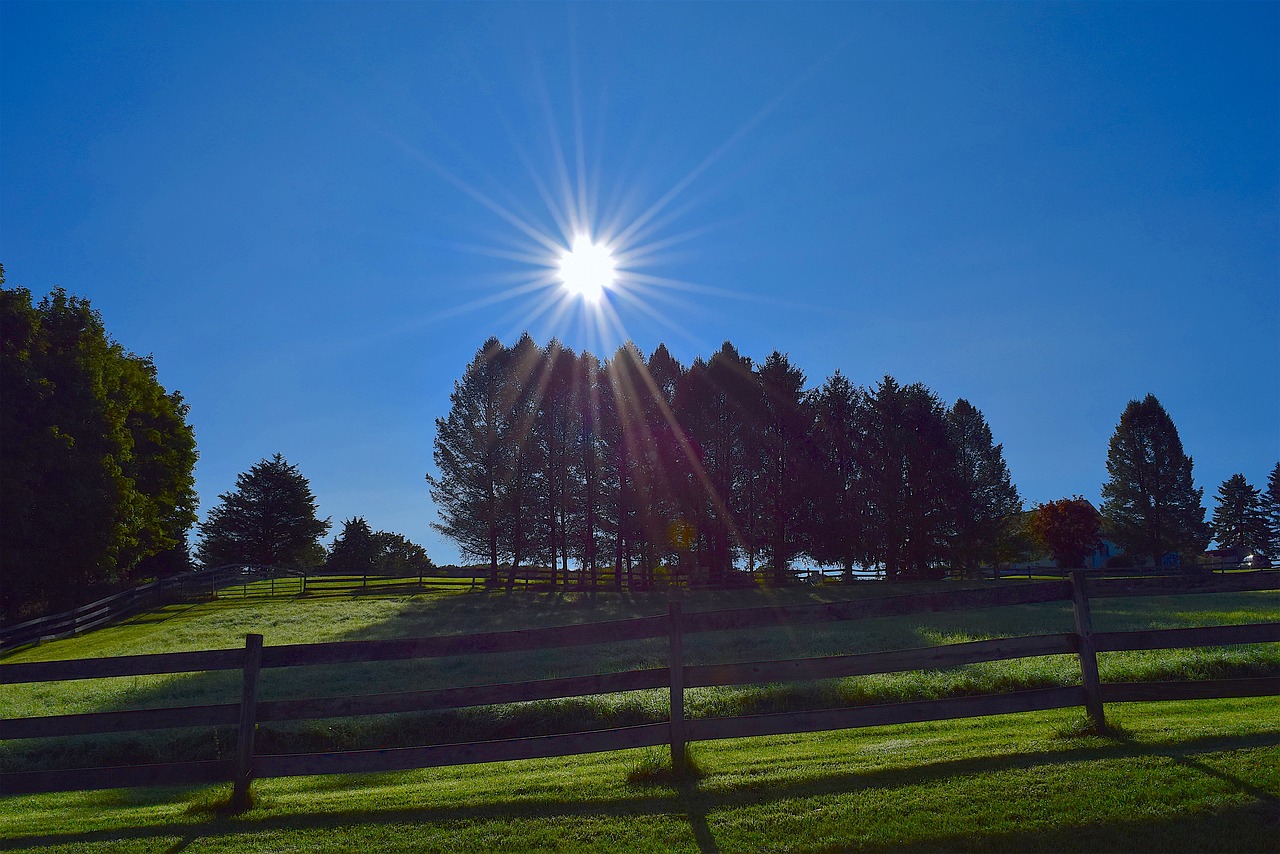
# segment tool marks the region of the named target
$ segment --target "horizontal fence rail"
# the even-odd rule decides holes
[[[252,778],[391,770],[513,760],[669,745],[675,762],[681,762],[686,742],[939,720],[1084,706],[1102,728],[1101,703],[1280,695],[1280,677],[1101,684],[1096,677],[1096,653],[1280,642],[1280,623],[1093,633],[1088,612],[1089,597],[1280,590],[1280,572],[1256,572],[1249,575],[1105,580],[1075,574],[1068,580],[784,607],[684,613],[676,602],[667,615],[577,625],[407,639],[262,646],[261,636],[250,635],[245,648],[0,665],[0,684],[229,670],[242,671],[244,686],[240,703],[32,717],[0,721],[0,739],[11,740],[194,727],[235,727],[239,734],[236,758],[107,768],[7,772],[0,775],[0,793],[9,794],[157,785],[187,785],[232,781],[242,799]],[[263,755],[254,751],[253,730],[262,723],[430,711],[657,689],[672,691],[669,721],[620,728],[489,741],[310,754]],[[993,639],[910,649],[810,658],[685,666],[682,637],[693,633],[803,625],[923,613],[1014,606],[1059,601],[1073,601],[1077,632]],[[656,639],[669,640],[668,666],[596,675],[367,695],[258,701],[259,669],[464,656]],[[684,719],[684,694],[687,689],[814,680],[942,668],[1047,655],[1076,655],[1080,661],[1083,684],[997,694],[725,718]]]

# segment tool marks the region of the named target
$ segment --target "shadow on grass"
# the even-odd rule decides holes
[[[1230,846],[1243,834],[1265,839],[1272,830],[1280,830],[1280,806],[1274,794],[1196,759],[1201,754],[1280,745],[1280,731],[1247,736],[1209,737],[1172,744],[1140,744],[1125,738],[1089,738],[1078,746],[1025,755],[971,758],[937,762],[910,768],[834,773],[794,783],[751,782],[735,786],[703,788],[696,779],[663,786],[635,786],[635,796],[596,801],[569,802],[553,799],[494,801],[482,805],[328,812],[274,817],[233,816],[224,807],[227,786],[203,790],[196,795],[186,813],[209,818],[203,822],[130,827],[110,830],[13,837],[0,841],[0,849],[116,843],[180,836],[181,841],[168,850],[179,852],[198,840],[264,832],[321,830],[334,827],[525,820],[592,817],[608,819],[644,816],[684,815],[701,852],[720,850],[707,816],[716,811],[779,802],[942,782],[947,778],[1133,757],[1166,757],[1197,772],[1213,777],[1254,799],[1252,803],[1206,814],[1155,821],[1107,822],[1041,830],[937,837],[904,844],[860,846],[843,845],[821,850],[879,851],[884,850],[1102,851],[1127,850],[1199,850]],[[156,789],[145,797],[125,796],[122,803],[140,805],[178,799],[181,789]],[[385,774],[327,778],[326,783],[346,782],[365,786]],[[106,796],[99,805],[121,803]]]

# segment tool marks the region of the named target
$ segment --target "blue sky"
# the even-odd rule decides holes
[[[1127,401],[1155,393],[1175,420],[1210,508],[1218,483],[1237,471],[1259,486],[1280,456],[1280,8],[1277,4],[444,4],[242,3],[92,4],[0,3],[0,254],[9,282],[42,294],[57,284],[90,299],[127,349],[154,354],[163,384],[187,397],[201,455],[196,475],[204,512],[253,463],[278,451],[302,469],[335,527],[353,514],[422,542],[439,562],[458,555],[428,527],[435,515],[426,486],[435,418],[446,414],[451,385],[489,334],[512,343],[523,329],[607,356],[618,342],[617,324],[602,333],[579,304],[537,315],[553,254],[536,235],[564,244],[565,211],[619,242],[633,286],[608,298],[620,326],[647,353],[661,341],[685,364],[728,340],[758,360],[778,348],[819,384],[838,367],[856,382],[923,381],[948,401],[964,396],[985,412],[1024,498],[1034,503],[1080,493],[1097,502],[1109,438]]]

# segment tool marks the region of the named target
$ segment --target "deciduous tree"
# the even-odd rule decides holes
[[[1031,533],[1037,544],[1048,551],[1060,567],[1069,568],[1083,567],[1085,558],[1099,547],[1101,540],[1101,516],[1093,505],[1080,496],[1036,505],[1029,526]]]
[[[0,408],[0,544],[0,607],[9,616],[69,606],[91,585],[116,581],[142,571],[158,572],[182,565],[185,533],[195,520],[194,465],[197,457],[193,431],[186,421],[187,407],[178,393],[167,392],[159,383],[153,361],[131,354],[108,336],[101,317],[85,300],[56,289],[36,305],[29,290],[0,288],[0,386],[4,400]]]

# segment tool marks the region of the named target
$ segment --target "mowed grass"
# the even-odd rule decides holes
[[[238,817],[219,812],[229,787],[129,790],[16,797],[0,799],[0,847],[57,852],[358,851],[828,852],[833,851],[1274,851],[1280,823],[1280,726],[1273,698],[1109,706],[1107,712],[1124,733],[1118,738],[1072,737],[1079,714],[1071,710],[699,744],[694,748],[703,776],[696,782],[673,786],[629,784],[627,775],[650,758],[642,751],[384,774],[264,780],[255,782],[256,805]]]
[[[2,661],[10,662],[238,647],[248,631],[262,633],[269,644],[467,633],[607,620],[666,613],[669,593],[470,592],[464,584],[424,591],[400,588],[340,595],[225,596],[217,601],[168,607],[86,635],[15,652]],[[668,697],[662,690],[437,712],[262,725],[257,738],[260,753],[288,753],[484,740],[665,721]],[[599,673],[666,665],[666,640],[658,640],[481,656],[264,670],[260,691],[263,699],[366,694]],[[843,654],[925,646],[994,637],[1068,631],[1073,627],[1069,603],[1050,604],[738,632],[707,633],[686,637],[686,662],[693,664]],[[816,682],[698,689],[687,691],[686,708],[690,717],[713,717],[936,698],[1079,683],[1077,658],[1068,655]],[[238,671],[11,685],[0,696],[0,717],[19,717],[239,701]],[[205,728],[89,737],[0,742],[0,768],[13,770],[120,764],[227,757],[234,741],[231,730]],[[1270,592],[1094,600],[1093,611],[1097,631],[1280,621],[1280,596]],[[1261,644],[1210,649],[1102,654],[1100,664],[1104,681],[1280,675],[1280,644]],[[952,584],[896,586],[868,583],[770,590],[681,593],[686,611],[793,604],[956,587]]]
[[[692,747],[703,777],[677,786],[627,782],[666,760],[664,751],[650,750],[385,774],[259,780],[253,809],[235,817],[222,812],[229,787],[123,790],[0,798],[0,848],[64,851],[532,851],[735,851],[964,850],[1025,851],[1276,851],[1280,830],[1280,716],[1275,698],[1107,706],[1116,737],[1078,737],[1082,715],[1074,710],[697,744]],[[269,644],[494,631],[666,613],[668,594],[471,592],[464,585],[424,592],[387,588],[355,595],[251,596],[167,608],[85,635],[18,651],[2,663],[242,646],[245,632],[261,632]],[[265,753],[506,737],[666,719],[664,691],[422,714],[262,726],[258,744]],[[1053,604],[688,637],[686,660],[701,663],[863,652],[1072,629],[1069,604]],[[466,658],[264,671],[263,697],[357,694],[549,677],[664,665],[667,645],[659,641]],[[1014,662],[819,682],[689,691],[689,714],[709,716],[979,693],[1079,682],[1074,656],[1048,656]],[[237,701],[240,675],[230,672],[5,686],[0,716],[8,717]],[[234,733],[206,729],[141,735],[0,742],[0,765],[6,768],[59,767],[228,755]],[[1280,596],[1270,592],[1094,600],[1096,631],[1280,621]],[[1112,681],[1280,674],[1280,644],[1102,655],[1102,678]],[[860,584],[787,590],[682,593],[685,610],[793,604],[933,589]]]

